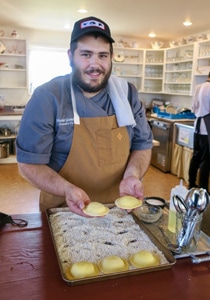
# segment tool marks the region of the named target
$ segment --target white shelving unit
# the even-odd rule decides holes
[[[142,87],[143,68],[144,60],[144,50],[142,49],[130,48],[114,48],[113,69],[112,73],[120,77],[123,77],[127,79],[127,80],[135,85],[138,91],[141,91]]]
[[[17,38],[8,37],[0,37],[0,42],[1,46],[4,44],[5,50],[0,52],[0,92],[1,98],[5,98],[5,101],[9,100],[15,104],[15,98],[17,98],[19,93],[24,89],[27,90],[27,59],[26,55],[27,51],[27,47],[26,40]]]
[[[194,86],[201,83],[205,81],[207,76],[210,71],[210,40],[203,40],[205,41],[198,42],[196,45],[195,49],[196,55],[194,69],[194,80],[193,84]]]
[[[0,39],[0,95],[1,101],[5,101],[7,105],[11,103],[14,105],[19,97],[27,91],[27,50],[27,46],[26,39],[19,38],[15,37],[11,37],[1,36]],[[4,115],[0,114],[0,128],[8,128],[12,130],[12,135],[7,137],[0,135],[0,143],[9,143],[10,147],[10,154],[8,158],[4,158],[0,159],[0,164],[15,163],[16,161],[16,155],[13,153],[14,149],[14,142],[16,138],[16,129],[21,119],[21,115]]]
[[[164,49],[147,49],[123,48],[114,48],[113,74],[123,77],[134,84],[139,92],[139,93],[150,94],[180,95],[183,96],[192,96],[195,85],[203,82],[210,71],[210,39],[192,43]]]
[[[164,56],[165,54],[163,49],[153,50],[155,49],[146,49],[145,52],[144,72],[143,85],[143,92],[156,93],[162,93],[163,76],[164,62]]]
[[[192,95],[193,64],[194,66],[194,44],[188,44],[182,46],[171,48],[165,49],[164,79],[163,92],[169,94],[188,95]]]

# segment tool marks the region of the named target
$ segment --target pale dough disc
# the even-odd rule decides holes
[[[127,271],[129,267],[128,262],[124,259],[121,258],[117,256],[106,256],[99,264],[99,268],[102,273],[107,274],[120,272],[125,271]]]
[[[119,198],[115,200],[115,205],[120,208],[125,209],[133,209],[141,206],[142,204],[142,200],[140,200],[132,196],[127,196],[129,195],[125,196]]]
[[[102,204],[103,203],[95,202],[90,202],[83,210],[84,213],[90,216],[104,216],[108,214],[109,212],[109,208]]]
[[[160,263],[159,259],[157,255],[151,252],[144,250],[142,250],[132,255],[129,259],[131,264],[135,267],[139,268],[143,268],[147,267],[156,266],[160,264]]]
[[[79,279],[83,278],[96,276],[99,275],[99,271],[96,265],[90,262],[86,261],[82,261],[80,262],[74,263],[71,267],[67,269],[66,273],[66,277],[71,280],[72,279]]]

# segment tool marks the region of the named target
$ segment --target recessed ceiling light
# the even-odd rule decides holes
[[[190,21],[186,21],[182,24],[185,26],[191,26],[192,24],[192,22]]]
[[[156,35],[154,32],[153,32],[151,32],[148,36],[152,38],[157,36]]]
[[[84,14],[88,12],[88,9],[79,9],[78,12],[82,14]]]

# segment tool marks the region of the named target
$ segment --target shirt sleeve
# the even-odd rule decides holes
[[[53,145],[54,133],[54,123],[53,116],[56,114],[53,110],[53,106],[49,105],[49,101],[48,97],[44,93],[44,91],[38,88],[33,94],[25,109],[24,113],[22,117],[20,127],[16,141],[17,147],[17,158],[18,162],[30,163],[37,164],[48,164],[50,159],[51,151]],[[42,99],[42,101],[39,100]]]

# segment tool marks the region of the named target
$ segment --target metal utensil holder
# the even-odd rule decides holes
[[[201,214],[196,213],[195,215],[191,216],[187,214],[177,214],[177,242],[181,248],[188,248],[196,247],[199,239],[200,233],[200,229],[203,215]],[[181,228],[180,226],[181,223]]]

